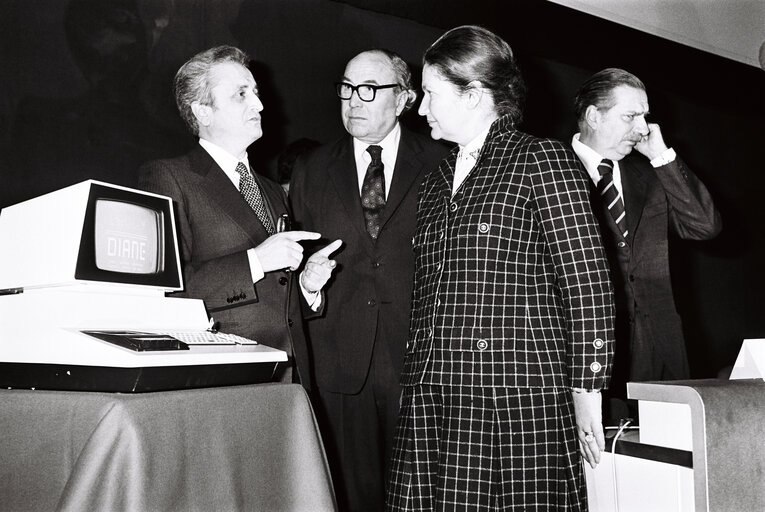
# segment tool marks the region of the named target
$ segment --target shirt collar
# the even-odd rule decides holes
[[[395,162],[395,156],[397,153],[401,132],[400,124],[397,121],[392,130],[379,142],[375,144],[369,144],[353,137],[354,154],[357,161],[363,161],[367,162],[371,161],[371,157],[366,150],[371,145],[379,145],[382,149],[381,157],[386,169],[392,169]]]
[[[477,159],[478,153],[484,142],[490,130],[491,126],[488,126],[469,142],[464,146],[460,146],[459,157],[463,156],[466,157],[469,155],[474,159]]]
[[[243,159],[239,159],[224,149],[214,143],[200,137],[199,143],[228,176],[231,172],[237,175],[236,170],[238,162],[243,162],[249,171],[250,168],[246,151]]]
[[[582,142],[580,140],[580,133],[576,133],[572,139],[571,144],[574,151],[580,159],[592,180],[596,184],[600,181],[601,176],[598,170],[598,166],[603,158],[600,154]],[[614,162],[614,171],[616,171],[616,162]]]

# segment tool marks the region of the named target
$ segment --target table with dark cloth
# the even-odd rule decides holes
[[[302,386],[291,384],[263,384],[135,394],[21,390],[0,390],[0,509],[6,511],[51,510],[95,511],[321,511],[336,510],[326,458],[310,403]]]

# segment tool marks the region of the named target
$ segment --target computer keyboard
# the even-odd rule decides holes
[[[203,331],[161,331],[156,334],[167,335],[185,343],[191,345],[258,345],[257,341],[251,340],[237,335],[219,332]]]
[[[207,330],[203,331],[164,331],[150,332],[118,330],[83,330],[82,333],[128,349],[141,352],[151,351],[188,350],[190,345],[202,346],[239,345],[257,345],[258,342],[236,335]]]

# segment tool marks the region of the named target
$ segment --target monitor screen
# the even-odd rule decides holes
[[[92,180],[87,180],[5,208],[0,213],[0,293],[17,290],[83,284],[128,285],[132,292],[142,293],[139,289],[150,293],[179,291],[183,289],[179,251],[172,198],[139,190]]]
[[[76,279],[92,281],[145,285],[180,289],[181,285],[176,241],[172,221],[172,203],[166,198],[158,197],[130,189],[111,187],[104,184],[92,183],[85,211],[75,275]]]
[[[162,243],[163,213],[142,205],[109,199],[97,198],[95,205],[95,224],[94,228],[95,246],[95,262],[98,269],[113,272],[132,274],[155,274],[162,270],[164,261],[162,257]]]

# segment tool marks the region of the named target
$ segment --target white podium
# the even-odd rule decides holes
[[[758,378],[731,380],[716,379],[660,382],[628,383],[628,397],[639,400],[640,435],[631,434],[619,440],[613,454],[611,445],[597,469],[586,469],[591,512],[671,511],[684,512],[744,512],[765,510],[765,380]]]

